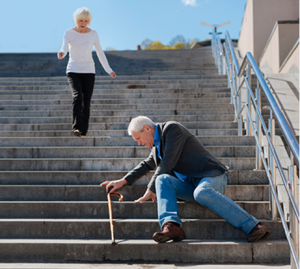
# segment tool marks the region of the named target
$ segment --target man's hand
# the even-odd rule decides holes
[[[120,180],[110,181],[106,181],[99,185],[102,186],[106,186],[106,192],[107,192],[111,193],[127,184],[127,181],[124,179],[118,179]],[[113,187],[110,191],[109,192],[109,188],[110,188]]]
[[[148,188],[145,193],[142,197],[134,201],[136,203],[141,203],[147,201],[148,199],[152,199],[153,202],[156,202],[156,194],[154,193]]]

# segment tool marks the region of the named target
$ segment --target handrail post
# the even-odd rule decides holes
[[[234,58],[230,57],[230,64],[229,62],[230,70],[230,86],[232,90],[231,99],[231,103],[234,103],[233,98],[234,100],[234,96],[235,94],[233,84],[234,86],[233,81],[233,59]]]
[[[248,63],[247,72],[247,79],[251,89],[252,91],[251,82],[251,68],[250,63]],[[250,122],[251,121],[247,120],[246,129],[246,135],[251,136],[252,134],[252,132],[250,126]],[[251,102],[249,90],[248,88],[247,93],[247,103],[249,106],[250,116],[251,118]]]
[[[270,145],[269,148],[269,169],[272,179],[273,184],[275,189],[277,189],[276,178],[276,170],[275,161]],[[273,220],[277,219],[279,215],[275,200],[274,194],[272,192],[270,186],[270,208],[271,216]],[[275,121],[276,120],[272,119],[272,111],[270,111],[269,128],[269,134],[273,145],[275,145]]]
[[[297,258],[298,262],[299,260],[299,222],[296,216],[292,206],[290,202],[290,231],[291,239]],[[296,202],[297,200],[298,202],[298,196],[297,175],[297,166],[293,164],[293,157],[291,153],[291,157],[292,163],[289,167],[289,184],[291,192]],[[291,267],[292,269],[297,268],[296,264],[291,254]]]
[[[220,65],[220,69],[219,74],[222,75],[223,75],[223,52],[220,38],[218,35],[218,39],[219,43],[218,45],[219,47],[219,51]]]
[[[238,124],[238,135],[241,136],[243,135],[243,118],[242,114],[239,115]],[[238,113],[240,113],[242,106],[242,91],[239,91],[238,98]],[[240,79],[237,75],[236,73],[236,75],[238,78],[238,84],[236,84],[240,86]]]
[[[256,129],[258,137],[259,142],[259,146],[262,147],[262,130],[259,117],[257,112],[261,113],[261,93],[258,81],[257,83],[256,94],[256,100],[259,111],[257,111],[255,112],[256,116]],[[257,144],[256,149],[256,170],[262,170],[262,161],[260,153]]]
[[[224,57],[225,69],[227,77],[228,88],[230,88],[230,83],[229,78],[230,74],[229,69],[229,61],[228,63],[229,51],[227,49],[226,44],[226,40],[223,45],[224,49],[224,53],[225,53]]]

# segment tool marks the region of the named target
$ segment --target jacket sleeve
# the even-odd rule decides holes
[[[166,174],[172,175],[174,168],[179,160],[180,156],[185,144],[186,140],[188,137],[182,130],[179,125],[175,124],[171,124],[163,131],[161,143],[165,146],[162,147],[163,150],[162,155],[162,159],[157,168],[151,180],[148,185],[148,187],[151,191],[155,192],[155,180],[159,175]]]
[[[156,166],[153,156],[153,149],[147,159],[144,160],[136,166],[136,167],[126,174],[124,178],[125,178],[128,183],[128,185],[131,185],[137,180],[147,173],[152,170],[155,170]]]

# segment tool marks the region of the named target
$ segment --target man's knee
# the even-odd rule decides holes
[[[161,185],[165,184],[169,184],[170,182],[170,175],[166,174],[161,174],[163,175],[159,175],[156,179],[155,184],[157,190]]]
[[[204,206],[206,206],[212,202],[213,193],[215,192],[211,187],[203,186],[205,187],[197,188],[194,193],[194,197],[195,201],[196,201],[200,204]]]

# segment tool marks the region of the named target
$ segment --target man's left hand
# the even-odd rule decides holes
[[[153,202],[156,202],[156,194],[149,189],[147,189],[144,195],[140,198],[134,201],[136,203],[141,203],[146,201],[150,199],[152,199]]]

